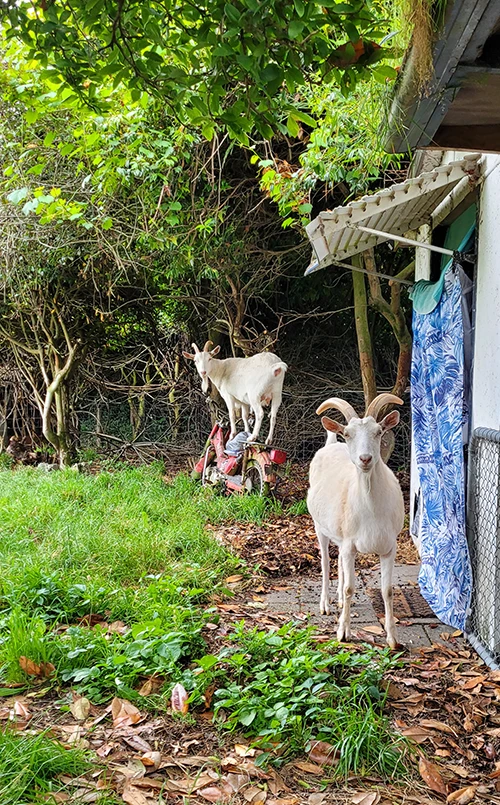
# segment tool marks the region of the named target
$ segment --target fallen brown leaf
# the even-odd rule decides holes
[[[210,802],[217,803],[222,802],[222,803],[230,801],[234,793],[230,786],[224,788],[217,786],[209,786],[198,791],[197,794]]]
[[[127,780],[123,791],[122,796],[123,801],[129,805],[151,805],[150,799],[149,801],[139,789],[134,786]]]
[[[129,701],[115,697],[112,701],[111,706],[111,711],[113,719],[113,723],[114,727],[125,726],[130,726],[140,721],[142,717],[140,711]]]
[[[124,634],[128,629],[124,622],[120,621],[115,621],[108,625],[107,630],[109,633],[113,633]]]
[[[295,796],[280,798],[275,799],[271,799],[267,801],[267,805],[299,805],[300,801],[299,797]]]
[[[165,781],[165,789],[173,793],[190,794],[194,791],[213,785],[213,776],[207,773],[202,773],[193,778],[188,777],[174,780],[172,779]]]
[[[238,582],[242,580],[243,576],[240,574],[235,574],[226,578],[224,581],[229,584]]]
[[[38,676],[42,678],[49,678],[55,671],[55,666],[49,662],[42,662],[38,664],[32,660],[24,656],[19,656],[19,663],[20,667],[27,675]]]
[[[456,731],[451,727],[447,724],[438,720],[432,719],[424,719],[419,722],[422,727],[436,730],[444,733],[454,735],[456,738],[457,734]]]
[[[463,766],[455,764],[446,764],[446,768],[450,770],[455,774],[463,779],[469,776],[469,772]]]
[[[135,750],[142,753],[147,753],[152,751],[152,748],[150,744],[138,735],[133,733],[129,735],[124,735],[120,734],[121,739]]]
[[[189,708],[188,697],[189,696],[187,692],[181,683],[177,683],[174,687],[172,691],[171,698],[171,703],[172,711],[181,713],[186,714]]]
[[[164,678],[153,675],[146,680],[142,685],[138,692],[142,696],[147,696],[154,692],[160,690],[164,683]]]
[[[362,627],[362,630],[369,633],[377,635],[381,635],[385,634],[384,629],[379,625],[368,625]]]
[[[210,709],[214,693],[217,686],[216,681],[207,687],[203,695],[205,708]]]
[[[448,795],[446,802],[449,803],[455,803],[455,805],[467,805],[475,798],[476,790],[476,786],[468,786],[460,789]]]
[[[326,797],[326,793],[317,792],[319,793],[314,793],[310,794],[307,801],[308,805],[322,805]]]
[[[143,764],[150,769],[154,770],[158,769],[161,763],[161,753],[157,751],[150,751],[142,755],[140,759]]]
[[[478,685],[483,683],[486,679],[486,676],[474,676],[467,681],[463,686],[462,684],[462,689],[466,690],[470,690],[474,688]]]
[[[70,710],[73,716],[77,720],[84,721],[88,717],[90,710],[90,701],[86,698],[73,693],[73,700],[70,706]]]
[[[321,765],[333,765],[338,757],[338,750],[329,743],[321,741],[312,741],[310,750],[308,754],[310,760],[314,763]]]
[[[323,768],[319,765],[305,761],[295,761],[293,764],[294,767],[299,769],[307,773],[314,774],[322,775],[324,772]]]
[[[430,789],[440,794],[444,794],[448,793],[439,769],[436,764],[429,761],[423,757],[420,757],[419,762],[419,771],[423,780],[424,780]]]
[[[264,790],[259,788],[255,786],[251,786],[244,791],[243,795],[246,801],[252,803],[252,805],[258,805],[261,803],[265,803],[267,798],[267,794]]]
[[[381,797],[379,792],[359,792],[352,797],[351,802],[355,805],[375,805],[379,802]]]
[[[234,749],[237,756],[242,757],[255,757],[257,750],[247,745],[239,744],[235,744]]]
[[[414,726],[402,730],[402,735],[406,737],[410,738],[417,743],[422,743],[431,737],[431,732],[419,726]]]
[[[20,701],[16,700],[14,703],[13,710],[14,715],[19,717],[24,720],[29,721],[32,717],[32,715],[26,706]]]

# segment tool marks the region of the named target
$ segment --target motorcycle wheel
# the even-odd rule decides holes
[[[269,494],[269,483],[265,480],[264,471],[261,465],[257,461],[251,460],[247,464],[245,475],[244,486],[248,494],[256,494],[261,496],[265,496]]]
[[[211,448],[207,448],[207,450],[205,454],[203,468],[201,476],[201,480],[202,486],[206,487],[214,485],[208,479],[208,469],[211,464],[213,459],[209,459],[210,449]]]

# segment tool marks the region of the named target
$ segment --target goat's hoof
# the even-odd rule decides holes
[[[393,650],[395,650],[401,646],[395,637],[387,637],[386,641],[389,647]]]
[[[327,602],[321,601],[320,606],[320,614],[323,615],[329,615],[330,611],[329,602]]]
[[[350,629],[340,625],[337,631],[337,640],[340,642],[349,642],[351,638],[351,634]]]

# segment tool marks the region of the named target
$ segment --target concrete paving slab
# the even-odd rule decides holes
[[[330,583],[330,602],[331,612],[329,616],[319,615],[319,605],[321,590],[321,577],[294,578],[282,579],[277,589],[273,590],[265,596],[268,611],[299,618],[319,627],[323,633],[335,635],[339,612],[337,606],[337,579],[332,579]],[[357,586],[352,605],[352,628],[354,632],[360,629],[381,625],[370,598],[366,592],[367,588],[380,588],[380,574],[378,570],[361,570],[357,575]],[[448,628],[435,617],[416,618],[412,617],[398,622],[398,639],[410,650],[429,645],[439,640],[439,633]],[[397,565],[394,571],[394,586],[405,587],[416,585],[419,569],[419,565]],[[384,634],[376,635],[377,641],[384,641]]]
[[[420,568],[420,564],[400,564],[394,566],[393,582],[394,586],[418,585],[418,576]],[[370,569],[360,568],[360,574],[366,587],[371,586],[380,587],[380,568]]]

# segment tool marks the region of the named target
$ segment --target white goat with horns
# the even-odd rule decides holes
[[[402,405],[404,401],[392,394],[384,393],[377,396],[369,405],[363,418],[359,418],[351,404],[339,398],[330,398],[319,406],[316,413],[321,414],[330,408],[335,408],[342,412],[347,422],[346,426],[325,416],[321,421],[328,433],[326,445],[315,454],[310,467],[310,487],[307,499],[309,512],[313,518],[321,552],[322,572],[321,614],[329,614],[329,542],[335,543],[339,550],[338,573],[338,605],[342,608],[337,633],[338,640],[350,639],[350,607],[355,585],[355,556],[357,552],[377,554],[380,558],[381,578],[381,589],[385,607],[385,627],[388,645],[394,649],[397,644],[393,605],[392,580],[397,537],[404,524],[404,502],[399,482],[380,457],[382,435],[398,424],[400,417],[398,410],[390,412],[378,423],[377,418],[383,408],[392,403]],[[345,438],[345,444],[337,443],[337,433]]]
[[[215,359],[221,347],[210,348],[213,342],[207,341],[202,352],[193,342],[194,354],[183,352],[185,358],[194,360],[196,368],[202,380],[202,390],[207,393],[209,379],[216,388],[227,405],[231,427],[230,440],[236,435],[236,427],[237,409],[240,407],[245,430],[250,431],[248,420],[251,407],[255,418],[254,429],[248,441],[253,442],[258,439],[264,413],[263,406],[271,405],[269,433],[265,444],[271,444],[275,426],[277,412],[281,404],[284,376],[288,367],[278,356],[269,352],[260,353],[247,358]]]

